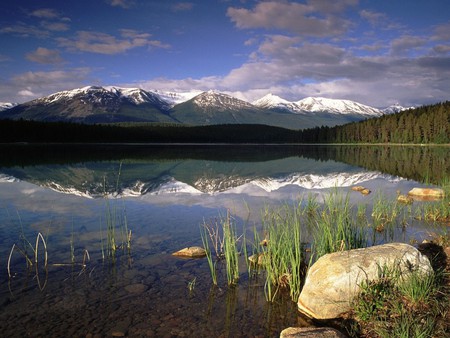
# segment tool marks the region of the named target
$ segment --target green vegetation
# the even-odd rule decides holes
[[[265,289],[266,299],[271,302],[275,301],[279,288],[289,288],[291,298],[294,302],[299,296],[306,265],[304,261],[305,257],[304,246],[302,243],[301,226],[301,208],[297,206],[290,206],[286,205],[276,209],[265,209],[263,216],[263,231],[265,238],[259,242],[259,247],[257,256],[259,265],[265,270],[266,279],[265,284]]]
[[[390,200],[380,193],[374,197],[374,204],[369,211],[366,205],[350,205],[348,196],[332,190],[320,204],[313,194],[293,205],[286,205],[265,208],[262,214],[261,229],[253,228],[253,240],[248,243],[250,249],[244,250],[236,245],[228,247],[234,252],[225,254],[226,235],[234,244],[241,238],[236,235],[236,227],[229,214],[202,228],[202,240],[209,253],[209,241],[215,249],[217,260],[224,259],[226,254],[234,258],[226,261],[228,286],[236,286],[237,280],[229,277],[231,268],[239,277],[238,264],[234,260],[243,252],[252,253],[249,274],[251,278],[262,276],[266,300],[272,304],[280,300],[283,295],[289,294],[292,301],[297,302],[308,265],[327,253],[365,247],[376,243],[378,234],[382,234],[384,243],[393,239],[395,227],[405,228],[418,214],[425,215],[443,211],[450,201],[450,194],[440,200],[431,202],[413,202],[413,204],[401,204],[395,200]],[[429,254],[435,271],[426,275],[414,270],[406,277],[380,266],[378,280],[362,283],[360,296],[354,301],[354,307],[347,320],[342,322],[352,337],[425,337],[442,336],[448,329],[446,318],[450,302],[449,275],[445,270],[445,262],[433,252]],[[435,235],[438,244],[430,244],[443,250],[440,245],[448,245],[450,241],[448,234]],[[215,286],[218,283],[216,265],[209,254],[208,259]],[[441,185],[448,194],[448,180],[444,180]],[[428,220],[439,226],[444,218]],[[227,234],[227,228],[234,229]]]
[[[318,258],[328,253],[365,247],[368,245],[367,234],[367,226],[360,217],[355,219],[353,210],[349,203],[349,196],[344,196],[333,190],[325,199],[323,207],[319,214],[312,218],[313,230],[312,228],[313,237],[312,252],[314,256]]]
[[[353,315],[357,323],[357,328],[353,335],[368,337],[432,337],[445,336],[445,312],[450,304],[448,291],[443,283],[443,274],[441,270],[436,273],[425,274],[419,271],[414,271],[406,277],[402,277],[395,271],[389,271],[381,266],[379,278],[375,281],[366,282],[361,285],[361,292],[359,296],[354,302],[354,311]]]

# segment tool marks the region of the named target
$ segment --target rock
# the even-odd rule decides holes
[[[408,204],[412,204],[413,202],[413,198],[407,195],[398,195],[397,200],[399,203]]]
[[[358,295],[361,282],[378,280],[380,268],[386,267],[390,271],[397,269],[401,276],[405,276],[414,269],[424,273],[431,273],[432,269],[429,259],[412,246],[402,243],[392,243],[383,245],[328,254],[318,259],[308,270],[304,286],[299,297],[298,304],[299,310],[308,316],[317,319],[329,319],[336,318],[350,310],[352,301]]]
[[[206,256],[206,251],[201,247],[194,246],[192,247],[188,247],[178,251],[172,254],[172,255],[180,257],[197,258],[201,258]]]
[[[302,337],[317,338],[346,338],[347,336],[336,330],[332,328],[328,328],[326,327],[322,328],[314,327],[290,327],[283,330],[280,335],[280,338],[298,338]]]
[[[361,190],[360,193],[364,195],[367,195],[371,193],[371,191],[370,190],[366,188],[366,189]]]
[[[444,197],[446,192],[442,189],[438,188],[412,188],[408,193],[409,196],[413,196],[415,198],[413,199],[426,200],[431,200],[440,199]]]
[[[148,287],[147,285],[140,283],[134,283],[136,284],[132,284],[125,286],[125,290],[130,293],[139,294],[144,292],[147,291]]]
[[[355,186],[351,188],[353,191],[357,191],[364,195],[367,195],[371,193],[372,192],[368,189],[362,186]]]

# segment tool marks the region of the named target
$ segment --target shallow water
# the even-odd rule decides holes
[[[413,155],[427,163],[428,174],[404,168],[410,177],[370,168],[373,161],[356,166],[353,161],[372,148],[354,150],[356,154],[343,163],[343,155],[350,152],[326,147],[143,147],[85,148],[11,147],[0,147],[3,154],[12,155],[0,162],[0,324],[2,335],[10,337],[112,336],[122,334],[132,337],[276,337],[285,326],[309,325],[296,310],[296,305],[282,292],[275,303],[265,301],[263,275],[249,278],[243,256],[238,287],[227,287],[224,267],[219,265],[219,287],[213,288],[206,259],[197,260],[174,258],[171,253],[187,246],[201,245],[200,226],[231,212],[240,232],[244,224],[247,228],[260,227],[262,209],[296,203],[313,195],[319,204],[333,191],[348,196],[351,205],[364,204],[370,208],[379,197],[395,199],[397,192],[406,193],[413,187],[424,186],[411,178],[427,176],[431,182],[435,177],[429,173],[449,174],[449,149],[431,151],[418,148],[400,153],[409,156],[416,151],[428,154]],[[374,233],[369,240],[376,244],[391,240],[412,243],[449,230],[443,226],[426,224],[411,219],[405,227],[396,227],[392,233]],[[126,216],[127,230],[131,230],[131,250],[119,249],[114,259],[106,257],[108,249],[106,244],[108,218],[115,214],[113,224],[122,224]],[[39,231],[46,240],[48,253],[48,272],[43,267],[43,246],[40,242],[38,264],[27,270],[23,249],[33,261],[32,249]],[[373,192],[367,196],[351,191],[350,186],[363,185]],[[126,236],[118,226],[115,234],[117,245],[125,244]],[[8,259],[13,245],[17,245],[10,262],[11,279],[7,276]],[[195,279],[195,286],[191,292],[187,285]],[[378,149],[376,154],[392,153]],[[90,260],[83,257],[88,251]]]

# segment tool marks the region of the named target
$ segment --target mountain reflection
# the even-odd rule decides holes
[[[276,190],[289,185],[297,186],[307,189],[354,185],[367,180],[376,178],[384,173],[420,181],[426,178],[434,182],[450,171],[449,157],[449,147],[435,148],[414,147],[296,146],[209,146],[137,145],[133,146],[115,145],[88,146],[84,145],[70,146],[57,146],[43,145],[39,146],[17,145],[0,147],[2,154],[0,161],[0,180],[5,181],[22,180],[62,192],[90,197],[99,197],[105,194],[132,195],[179,193],[219,193],[250,185],[269,191]]]

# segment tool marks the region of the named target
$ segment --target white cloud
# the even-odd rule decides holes
[[[142,33],[134,30],[126,29],[120,30],[120,37],[116,37],[112,35],[100,32],[84,31],[78,31],[74,38],[58,38],[57,41],[60,46],[66,48],[70,51],[77,52],[87,52],[112,55],[122,53],[134,48],[142,47],[157,48],[167,48],[170,46],[158,40],[152,40],[150,33]]]
[[[189,11],[193,9],[194,5],[192,2],[177,2],[171,6],[172,11],[176,12],[185,11]]]
[[[51,50],[43,47],[38,47],[35,51],[31,52],[26,55],[26,58],[31,61],[43,64],[57,64],[63,62],[63,60],[60,55],[59,51],[55,50]]]
[[[114,7],[120,7],[126,9],[130,8],[130,7],[134,6],[135,2],[132,0],[107,0],[107,3]]]
[[[0,83],[0,101],[9,102],[15,102],[22,103],[40,97],[54,93],[63,90],[67,90],[84,86],[88,84],[95,84],[95,80],[90,75],[92,70],[88,68],[76,68],[72,69],[46,72],[44,71],[31,71],[19,74],[15,76],[8,81]]]
[[[243,29],[253,28],[280,29],[299,34],[302,36],[314,36],[319,37],[340,35],[346,31],[351,23],[342,16],[335,14],[342,11],[348,6],[355,4],[357,1],[349,0],[351,1],[337,1],[333,2],[325,1],[311,1],[305,4],[295,2],[277,1],[265,1],[257,3],[253,9],[239,8],[231,7],[227,9],[227,14],[237,27]]]
[[[30,13],[30,15],[38,18],[49,19],[53,19],[58,17],[59,15],[59,14],[56,10],[48,8],[44,8],[40,9],[37,9]]]

